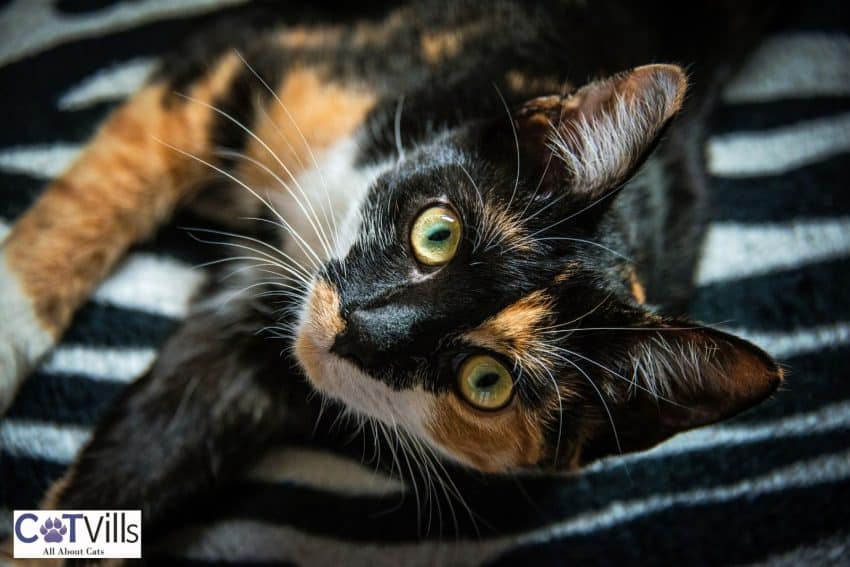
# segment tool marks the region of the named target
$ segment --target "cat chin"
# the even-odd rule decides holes
[[[408,432],[430,440],[426,427],[434,402],[434,396],[420,388],[401,390],[393,390],[383,382],[365,373],[353,364],[323,348],[308,329],[299,332],[296,341],[296,357],[303,368],[311,385],[322,394],[339,402],[360,415],[377,420],[391,427],[402,427]]]

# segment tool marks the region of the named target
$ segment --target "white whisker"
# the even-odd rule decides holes
[[[259,74],[247,61],[238,50],[234,50],[236,54],[242,62],[274,98],[293,125],[307,150],[319,175],[323,185],[327,203],[333,227],[333,231],[335,235],[339,233],[330,198],[324,174],[319,164],[311,147],[298,124],[275,90],[271,88],[268,84]]]

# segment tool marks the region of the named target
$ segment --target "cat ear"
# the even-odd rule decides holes
[[[560,187],[567,183],[573,191],[585,193],[593,197],[625,181],[641,163],[665,125],[681,108],[687,87],[686,73],[679,66],[654,64],[641,67],[590,83],[568,97],[552,96],[533,99],[525,104],[515,116],[518,135],[526,146],[536,153],[557,160],[547,166],[547,172]]]
[[[727,419],[763,401],[777,390],[783,379],[783,369],[762,350],[748,342],[727,333],[687,324],[666,323],[664,330],[637,330],[633,332],[631,346],[624,348],[625,360],[616,365],[623,370],[620,377],[609,377],[614,399],[607,401],[613,422],[600,423],[595,437],[591,436],[582,451],[582,459],[586,462],[605,455],[644,450],[681,431]]]

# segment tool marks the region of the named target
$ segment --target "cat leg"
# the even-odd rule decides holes
[[[207,105],[228,88],[240,62],[234,54],[222,57],[213,69],[185,90],[191,99],[176,96],[167,82],[154,82],[142,89],[108,118],[76,161],[57,179],[51,183],[33,206],[15,223],[0,252],[0,413],[10,404],[19,384],[36,362],[52,347],[68,325],[74,313],[132,243],[148,236],[209,173],[209,169],[188,154],[213,162],[209,131],[215,115]]]
[[[272,437],[293,435],[305,423],[313,424],[308,413],[306,383],[281,351],[288,346],[284,341],[259,334],[261,328],[278,323],[265,308],[243,300],[224,302],[221,297],[204,302],[167,343],[151,371],[124,390],[67,473],[49,491],[41,506],[46,509],[142,509],[145,542],[151,542],[155,533],[174,521],[186,509],[186,500],[212,489],[249,464],[266,447]]]

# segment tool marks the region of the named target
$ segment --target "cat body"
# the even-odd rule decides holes
[[[132,243],[151,235],[180,205],[231,223],[239,234],[226,241],[240,267],[237,286],[209,289],[148,374],[125,390],[71,470],[48,494],[45,507],[144,509],[146,522],[154,527],[182,499],[216,487],[283,431],[309,429],[316,415],[307,400],[313,389],[354,415],[462,466],[488,472],[573,469],[600,457],[647,448],[677,432],[730,417],[771,395],[783,372],[766,354],[741,339],[683,320],[706,218],[706,182],[702,159],[702,126],[718,89],[758,34],[750,24],[758,18],[729,2],[697,5],[703,24],[694,30],[660,4],[545,2],[540,3],[416,3],[352,24],[222,26],[166,58],[148,85],[112,114],[77,161],[16,224],[1,251],[0,393],[7,405],[25,374],[62,334],[76,309]],[[201,239],[231,238],[197,231]]]

